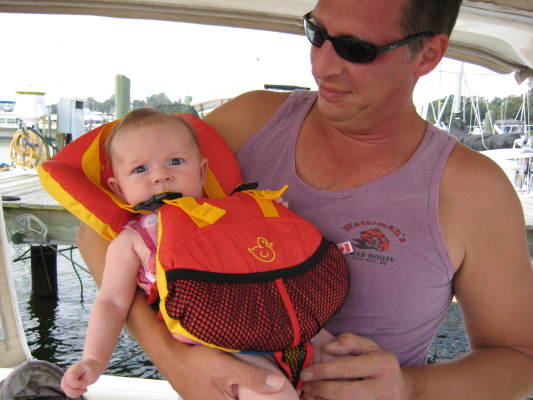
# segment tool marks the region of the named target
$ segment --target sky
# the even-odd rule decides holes
[[[304,36],[225,27],[216,27],[172,22],[84,16],[11,14],[0,13],[0,25],[2,29],[2,58],[0,70],[0,100],[16,100],[16,91],[30,91],[45,92],[45,104],[56,104],[61,97],[84,98],[91,97],[102,103],[114,93],[115,75],[124,75],[131,80],[131,100],[143,100],[148,96],[164,92],[173,102],[192,95],[192,104],[219,98],[230,98],[246,91],[263,88],[265,84],[292,85],[317,88],[310,73],[309,52],[310,44]],[[511,75],[500,75],[481,67],[465,65],[464,93],[489,98],[523,94],[526,90],[525,84],[518,86]],[[445,59],[431,75],[422,79],[415,93],[415,102],[437,99],[455,91],[459,62]]]

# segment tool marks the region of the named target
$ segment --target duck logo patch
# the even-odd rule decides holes
[[[257,237],[257,246],[252,247],[247,250],[258,260],[262,262],[271,262],[275,260],[276,254],[273,248],[273,243],[262,237]]]

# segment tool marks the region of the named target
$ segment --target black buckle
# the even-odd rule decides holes
[[[249,183],[243,183],[239,185],[235,188],[231,194],[231,195],[237,192],[241,192],[247,190],[253,190],[258,188],[258,183],[256,182],[251,182]]]
[[[177,199],[183,197],[182,193],[176,192],[164,192],[154,196],[147,200],[139,203],[135,205],[133,209],[134,211],[147,210],[155,210],[163,204],[163,200],[172,200]]]

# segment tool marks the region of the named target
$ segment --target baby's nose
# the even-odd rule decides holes
[[[162,173],[162,172],[155,175],[154,176],[154,183],[159,183],[168,182],[172,179],[170,175],[166,173]]]

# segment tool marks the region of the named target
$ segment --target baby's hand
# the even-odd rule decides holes
[[[70,366],[61,380],[61,388],[69,398],[76,398],[87,392],[87,387],[95,382],[99,378],[100,374],[98,370],[100,369],[89,361],[83,361]]]
[[[280,197],[275,200],[275,201],[280,204],[286,207],[287,209],[289,206],[288,201],[284,201],[283,198],[284,197]]]

